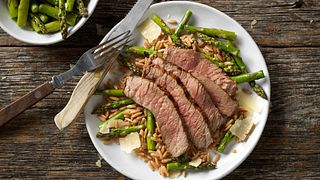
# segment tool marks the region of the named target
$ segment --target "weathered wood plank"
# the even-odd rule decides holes
[[[298,47],[305,46],[320,46],[320,1],[312,0],[304,1],[304,4],[299,8],[293,8],[291,3],[296,1],[278,0],[274,0],[266,2],[262,0],[256,1],[251,0],[237,1],[225,1],[202,0],[198,1],[214,7],[224,12],[236,20],[251,34],[258,44],[262,46],[284,47],[294,46]],[[100,1],[93,15],[81,30],[70,38],[67,42],[57,44],[57,46],[68,46],[78,44],[85,46],[94,45],[100,41],[103,36],[97,36],[96,24],[103,25],[108,30],[121,20],[133,5],[135,1],[120,0],[115,1]],[[12,37],[8,38],[7,34],[0,29],[0,46],[25,46],[28,45],[13,39]],[[257,20],[257,24],[251,29],[251,23],[253,20]],[[314,22],[310,23],[311,19]]]
[[[262,137],[254,151],[244,163],[225,179],[316,179],[320,177],[320,129],[320,98],[319,94],[320,90],[320,1],[314,0],[304,0],[301,7],[293,8],[291,4],[297,0],[273,0],[269,1],[257,0],[230,1],[216,0],[198,0],[212,6],[224,12],[241,23],[252,36],[260,47],[268,65],[272,87],[272,107],[266,127]],[[92,179],[125,179],[104,161],[101,168],[96,167],[95,162],[99,157],[92,144],[85,128],[83,115],[66,130],[61,133],[55,126],[53,120],[54,115],[62,109],[70,95],[79,77],[60,89],[0,129],[0,179],[15,178],[42,178],[77,179],[81,178]],[[9,36],[0,29],[0,108],[31,90],[45,81],[51,76],[67,70],[85,50],[99,42],[103,36],[96,35],[96,24],[104,25],[107,31],[123,18],[135,2],[127,0],[117,0],[113,1],[100,1],[94,14],[80,31],[73,36],[68,41],[45,47],[34,47],[18,41]],[[253,19],[257,20],[257,24],[250,28]]]
[[[262,138],[253,153],[240,167],[226,178],[233,179],[239,177],[245,177],[249,179],[262,178],[266,179],[301,178],[315,178],[320,176],[318,169],[319,165],[320,143],[319,119],[320,101],[318,94],[320,90],[320,60],[320,48],[295,48],[262,48],[270,72],[272,85],[272,102],[273,106]],[[55,126],[53,120],[54,115],[63,107],[76,83],[75,79],[66,86],[48,97],[31,109],[21,115],[5,126],[0,129],[0,160],[0,178],[26,178],[31,177],[69,178],[92,177],[113,179],[122,176],[104,162],[102,168],[95,167],[95,161],[99,158],[87,134],[82,116],[69,128],[60,133]],[[50,76],[68,69],[68,64],[74,62],[78,55],[85,51],[85,48],[68,48],[68,54],[64,47],[45,47],[6,47],[1,47],[0,76],[7,78],[0,81],[0,107],[1,107],[35,87]]]

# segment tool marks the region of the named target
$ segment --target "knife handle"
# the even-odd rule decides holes
[[[82,109],[88,100],[91,95],[95,92],[97,86],[99,85],[100,80],[99,76],[98,78],[96,72],[88,72],[84,74],[84,75],[80,80],[74,90],[66,106],[55,116],[54,120],[56,125],[60,130],[66,127],[75,119],[76,119],[81,112]]]
[[[39,86],[35,89],[12,103],[0,110],[0,127],[10,120],[12,119],[41,100],[53,92],[55,88],[52,84],[53,83],[49,82],[49,81]]]

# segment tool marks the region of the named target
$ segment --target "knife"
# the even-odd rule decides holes
[[[87,101],[92,96],[96,89],[103,79],[107,73],[106,67],[101,69],[102,70],[97,70],[93,72],[88,72],[84,74],[75,88],[67,104],[62,111],[57,114],[54,119],[56,125],[60,130],[66,127],[78,117]],[[126,16],[120,23],[113,32],[106,35],[100,43],[102,43],[120,34],[129,30],[132,32],[136,27],[151,4],[152,4],[153,0],[138,0],[136,3]],[[113,60],[118,57],[113,57]]]

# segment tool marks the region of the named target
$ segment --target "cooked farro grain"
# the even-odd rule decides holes
[[[139,111],[140,112],[137,112],[131,115],[131,119],[133,119],[141,115],[143,112]],[[142,119],[142,118],[141,117],[141,119]]]
[[[109,98],[114,101],[117,101],[121,99],[118,97],[110,96]]]
[[[231,128],[233,124],[228,124],[230,125],[226,126],[224,131],[226,132],[227,131]]]
[[[147,48],[151,48],[152,46],[152,45],[146,38],[144,41],[144,47]]]
[[[226,124],[225,126],[227,127],[228,126],[231,124],[231,126],[234,122],[234,119],[233,118],[229,119],[229,120]]]
[[[211,162],[212,164],[216,165],[220,158],[220,154],[217,153],[214,157]]]
[[[234,65],[234,63],[227,61],[223,63],[226,65]]]
[[[124,113],[124,117],[130,119],[130,115]]]
[[[146,123],[146,119],[143,115],[143,118],[141,120],[141,124],[145,124]],[[138,118],[139,118],[139,117],[138,116]]]
[[[111,141],[109,140],[103,140],[102,143],[106,145],[111,144]]]
[[[139,68],[143,68],[144,64],[145,63],[135,62],[135,65]]]
[[[125,110],[123,109],[127,109],[128,108],[124,106],[124,107],[119,108],[120,111]]]
[[[124,107],[127,107],[125,108],[132,109],[137,108],[137,105],[135,104],[131,104]]]
[[[138,107],[134,109],[129,111],[130,112],[124,113],[126,114],[131,115],[140,111],[140,109],[138,109]]]
[[[170,24],[177,24],[177,21],[175,20],[170,19],[166,21]]]
[[[109,117],[109,111],[106,111],[104,115],[106,116],[104,117]]]
[[[106,121],[106,116],[104,115],[100,115],[98,118],[102,121]]]
[[[150,168],[154,171],[155,170],[155,166],[154,168],[152,161],[148,161],[148,163],[147,163]]]

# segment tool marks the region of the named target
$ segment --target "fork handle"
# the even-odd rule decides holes
[[[49,81],[39,86],[35,89],[17,100],[13,102],[4,108],[0,110],[0,127],[7,122],[26,110],[27,109],[53,92],[55,88],[52,83]]]

